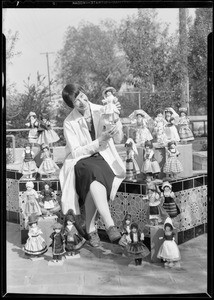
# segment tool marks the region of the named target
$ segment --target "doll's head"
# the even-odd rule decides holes
[[[125,143],[125,146],[126,150],[131,150],[133,147],[133,143],[130,141],[129,141]]]
[[[75,222],[75,220],[73,216],[71,215],[67,215],[66,218],[66,223],[68,226],[74,224]]]
[[[26,183],[26,189],[28,190],[32,190],[34,187],[34,183],[31,181],[30,181]]]
[[[165,118],[168,119],[172,118],[173,117],[173,113],[171,109],[170,108],[166,108],[165,111]]]
[[[138,230],[138,225],[136,223],[132,223],[130,228],[133,233],[137,232]]]
[[[176,145],[176,142],[174,141],[170,141],[168,144],[168,149],[170,150],[171,149],[175,149]]]
[[[125,226],[126,225],[130,225],[131,221],[131,215],[127,213],[125,216],[124,221]]]
[[[173,226],[169,223],[165,223],[164,226],[164,230],[167,232],[173,231]]]
[[[146,183],[149,184],[152,182],[153,178],[153,176],[151,175],[146,175]]]
[[[116,91],[115,88],[111,87],[107,87],[103,92],[102,94],[104,98],[111,97],[113,96],[114,98],[115,96]]]
[[[50,189],[52,185],[50,181],[46,181],[43,183],[43,187],[45,190],[49,190]]]
[[[63,226],[61,225],[63,224],[61,224],[57,222],[57,223],[54,224],[53,227],[54,232],[59,233],[61,232]]]
[[[36,113],[34,112],[30,112],[26,118],[26,120],[28,120],[32,121],[36,119],[37,117],[36,118]]]
[[[156,116],[160,118],[161,117],[163,117],[163,110],[159,108],[159,109],[156,110]]]
[[[29,143],[25,143],[24,148],[26,149],[24,150],[30,151],[32,149],[32,145]]]
[[[28,218],[28,225],[31,227],[36,227],[38,223],[38,218],[36,214],[31,214]]]
[[[181,107],[180,109],[179,107],[179,112],[181,117],[183,117],[187,116],[187,108],[185,107]]]
[[[49,150],[49,146],[43,143],[41,146],[41,151],[44,152],[48,152]]]
[[[164,181],[166,182],[163,182],[162,186],[162,190],[165,192],[168,192],[172,190],[172,186],[168,181]]]
[[[145,149],[152,149],[153,147],[153,143],[150,141],[145,141],[145,145],[144,143]]]

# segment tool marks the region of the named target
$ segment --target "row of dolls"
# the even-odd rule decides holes
[[[156,179],[161,171],[160,166],[154,155],[153,144],[151,141],[146,141],[144,145],[145,150],[144,153],[143,162],[141,171],[136,160],[134,156],[138,155],[138,151],[135,142],[130,138],[125,142],[126,154],[126,180],[131,181],[137,181],[137,175],[141,173],[141,172],[146,175],[151,175]],[[179,173],[183,172],[183,167],[179,159],[180,152],[176,148],[176,142],[172,141],[167,144],[167,158],[165,163],[163,167],[163,171],[168,177],[172,179],[176,179]]]
[[[77,230],[75,226],[75,220],[73,216],[69,211],[65,218],[65,223],[64,227],[60,222],[56,222],[52,225],[53,231],[49,238],[49,246],[47,244],[42,236],[43,233],[38,225],[38,217],[35,213],[31,214],[28,218],[28,238],[23,248],[26,256],[34,260],[36,259],[40,259],[44,256],[41,256],[48,251],[48,247],[52,247],[52,262],[55,263],[62,262],[62,258],[65,254],[67,258],[79,257],[79,250],[82,248],[86,241],[83,237],[79,235]]]
[[[56,132],[52,129],[51,123],[49,117],[41,116],[38,120],[36,113],[34,112],[30,112],[26,118],[27,122],[25,125],[29,128],[30,128],[28,136],[28,139],[29,143],[34,144],[36,143],[41,145],[42,144],[52,145],[54,143],[60,140],[60,138]]]
[[[180,116],[175,112],[173,108],[169,107],[163,111],[160,109],[157,110],[154,120],[144,111],[142,109],[136,110],[128,117],[131,119],[132,124],[135,124],[134,140],[138,146],[143,146],[147,140],[152,141],[156,140],[159,146],[166,146],[169,141],[173,141],[177,142],[186,143],[194,140],[193,134],[190,128],[190,121],[187,115],[187,108],[179,108]]]

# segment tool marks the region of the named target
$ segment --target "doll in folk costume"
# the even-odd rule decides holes
[[[26,189],[27,189],[22,195],[22,207],[21,209],[25,219],[25,226],[27,223],[28,217],[33,214],[37,215],[38,216],[42,215],[41,209],[38,202],[39,196],[35,189],[34,188],[34,183],[31,181],[30,181],[26,183]]]
[[[41,117],[39,124],[39,128],[38,129],[39,135],[37,143],[41,145],[41,144],[45,144],[50,145],[51,148],[55,142],[59,141],[60,138],[56,132],[52,129],[50,120],[48,119],[50,118]]]
[[[164,260],[164,267],[167,268],[167,267],[171,268],[175,267],[176,268],[180,268],[180,262],[181,258],[179,249],[175,241],[175,234],[173,230],[173,226],[171,218],[167,218],[164,224],[164,228],[163,237],[158,238],[160,239],[164,239],[164,241],[160,248],[158,252],[157,257]]]
[[[127,249],[128,256],[133,258],[135,261],[135,265],[138,266],[142,264],[142,259],[150,254],[150,252],[149,250],[143,242],[144,238],[144,233],[140,231],[137,224],[136,223],[132,223],[130,229],[131,227],[131,230],[130,235],[128,239],[128,243],[126,247]]]
[[[179,116],[174,110],[173,108],[169,107],[170,108],[166,108],[164,112],[166,122],[167,122],[165,126],[165,132],[168,138],[168,141],[174,141],[179,142],[180,140],[180,139],[177,128],[175,124],[177,124]]]
[[[176,179],[179,173],[180,173],[183,171],[183,167],[181,163],[178,158],[178,157],[180,154],[180,153],[176,148],[176,143],[172,141],[168,143],[167,157],[168,156],[164,166],[163,168],[163,172],[167,174],[171,179]]]
[[[25,148],[22,155],[23,161],[22,165],[21,166],[20,172],[23,174],[23,178],[22,179],[34,180],[36,178],[33,178],[33,173],[36,173],[38,170],[36,163],[34,159],[34,153],[32,150],[32,146],[30,143],[26,143],[25,146]]]
[[[156,137],[157,143],[158,143],[160,147],[164,147],[166,146],[168,142],[168,138],[165,132],[165,129],[161,126],[160,126],[156,128]]]
[[[55,263],[62,262],[62,257],[65,253],[65,237],[63,233],[62,232],[63,225],[57,222],[53,225],[53,231],[50,237],[51,242],[50,247],[52,247],[52,251],[53,261],[51,262]]]
[[[51,187],[51,182],[49,181],[45,181],[43,184],[43,188],[40,193],[40,199],[39,204],[41,208],[42,214],[45,216],[51,216],[57,212],[61,209],[59,204],[57,200],[56,199],[56,195],[55,193]]]
[[[83,237],[79,236],[79,235],[76,228],[74,224],[75,222],[74,216],[71,214],[69,214],[69,210],[65,218],[65,229],[64,227],[65,244],[66,256],[69,257],[77,257],[77,255],[79,251],[85,243],[86,241]]]
[[[180,210],[175,201],[175,195],[173,191],[172,190],[172,186],[168,181],[164,181],[166,182],[163,182],[162,187],[161,187],[163,192],[162,193],[163,203],[163,207],[166,211],[169,214],[170,218],[174,218],[178,215],[180,214]]]
[[[38,226],[38,216],[35,214],[31,214],[28,219],[28,227],[29,229],[28,234],[28,238],[25,245],[24,245],[23,249],[26,255],[33,260],[41,259],[43,254],[48,250],[45,240],[41,236],[42,232],[40,228]]]
[[[30,112],[26,118],[27,122],[28,121],[25,125],[30,128],[28,136],[29,143],[33,144],[36,143],[37,143],[38,135],[38,131],[39,123],[35,112]]]
[[[131,225],[131,215],[127,213],[125,216],[124,220],[122,221],[121,234],[122,236],[119,242],[120,245],[125,247],[125,245],[126,247],[129,239],[130,239]]]
[[[136,125],[136,132],[135,141],[138,147],[139,146],[144,146],[145,142],[153,140],[153,138],[149,129],[148,128],[149,123],[151,119],[151,117],[141,109],[137,110],[135,110],[129,117],[135,121]]]
[[[162,109],[158,108],[160,109],[157,109],[156,113],[156,117],[154,119],[154,134],[156,137],[157,138],[158,133],[158,129],[160,130],[162,127],[163,131],[167,122],[164,117],[164,115]]]
[[[147,175],[148,174],[153,175],[153,177],[157,178],[161,170],[160,169],[159,163],[157,161],[154,156],[153,144],[151,141],[147,141],[146,140],[145,145],[144,159],[141,171],[142,172]]]
[[[134,155],[138,155],[138,152],[134,141],[130,138],[126,141],[125,145],[127,157],[126,155],[126,180],[136,182],[137,180],[137,174],[140,174],[140,170]]]
[[[40,175],[45,175],[50,178],[51,177],[53,173],[55,173],[59,168],[52,158],[50,151],[49,146],[45,144],[42,144],[41,147],[41,159],[43,160],[38,170],[38,173],[42,174]]]
[[[167,217],[169,217],[168,213],[165,210],[162,206],[162,201],[159,190],[157,186],[154,182],[152,182],[148,185],[147,186],[147,194],[145,198],[146,199],[148,199],[149,203],[148,208],[146,214],[147,214],[147,218],[149,222],[149,224],[153,226],[157,226],[160,223],[164,222]]]
[[[109,116],[108,119],[110,124],[113,124],[118,120],[120,112],[116,106],[115,103],[118,101],[116,95],[115,97],[116,90],[112,87],[107,87],[103,92],[102,94],[104,98],[102,101],[102,102],[104,105],[104,113]]]
[[[194,137],[192,132],[189,126],[190,122],[190,121],[187,115],[187,109],[186,107],[182,107],[178,109],[180,110],[179,111],[180,115],[178,123],[178,131],[180,138],[181,142],[184,143],[188,143],[186,142],[194,140]]]

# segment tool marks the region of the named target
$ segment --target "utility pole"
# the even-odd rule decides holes
[[[43,53],[39,53],[41,54],[45,54],[46,55],[47,63],[48,78],[49,92],[50,102],[51,100],[51,94],[50,79],[49,64],[49,54],[54,54],[54,52],[47,52]]]

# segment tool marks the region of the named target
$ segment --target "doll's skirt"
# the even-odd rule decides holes
[[[54,173],[55,171],[59,169],[59,168],[55,162],[54,162],[52,158],[48,158],[44,159],[40,166],[38,170],[39,173],[43,175],[50,174]]]
[[[44,201],[44,208],[46,209],[50,209],[54,208],[55,204],[54,206],[54,201],[52,200],[48,200],[50,201]]]
[[[176,203],[175,203],[174,199],[170,198],[171,199],[166,199],[164,203],[163,202],[163,207],[168,214],[169,214],[170,218],[174,218],[175,217],[179,214],[180,214],[180,210]]]
[[[145,257],[149,255],[150,253],[149,249],[146,246],[143,242],[138,242],[134,243],[131,243],[127,245],[127,252],[129,256],[137,258],[135,257]]]
[[[31,199],[33,200],[27,200],[26,204],[25,205],[25,214],[26,216],[30,216],[32,214],[41,215],[42,213],[41,214],[41,209],[36,199]]]
[[[37,128],[33,128],[29,130],[28,139],[30,143],[36,143],[38,138],[38,133]]]
[[[165,132],[167,136],[167,137],[169,140],[177,142],[181,140],[180,139],[176,126],[175,128],[175,125],[173,125],[168,127],[166,126],[165,128]]]
[[[52,143],[54,143],[58,141],[59,141],[60,137],[58,135],[53,129],[48,129],[50,130],[46,130],[42,131],[38,138],[37,144],[38,142],[38,144],[42,144],[44,143],[48,145]]]
[[[38,169],[34,160],[27,162],[23,162],[20,172],[24,175],[29,175],[33,173],[36,173]]]
[[[165,173],[179,173],[183,171],[183,167],[181,163],[178,159],[177,157],[169,157],[164,166],[163,171]]]
[[[157,255],[157,257],[162,259],[164,260],[168,260],[177,261],[181,259],[180,254],[179,248],[174,240],[165,240],[162,245],[161,245]]]
[[[160,167],[157,161],[156,160],[152,161],[148,159],[146,159],[143,164],[142,168],[142,172],[145,173],[159,173],[161,171],[160,168]]]
[[[193,134],[191,130],[188,125],[184,125],[180,127],[179,132],[180,139],[183,140],[187,141],[194,140]]]
[[[26,243],[24,247],[24,252],[28,254],[35,255],[39,255],[44,253],[48,250],[44,239],[39,235],[35,237],[30,237],[28,238]]]
[[[104,186],[105,186],[107,193],[107,197],[109,200],[112,187],[112,184],[115,176],[111,168],[100,154],[86,158],[79,160],[75,166],[75,180],[76,190],[79,197],[79,203],[81,207],[85,202],[85,200],[90,188],[90,184],[95,180],[99,182]],[[102,199],[99,200],[102,201]]]

